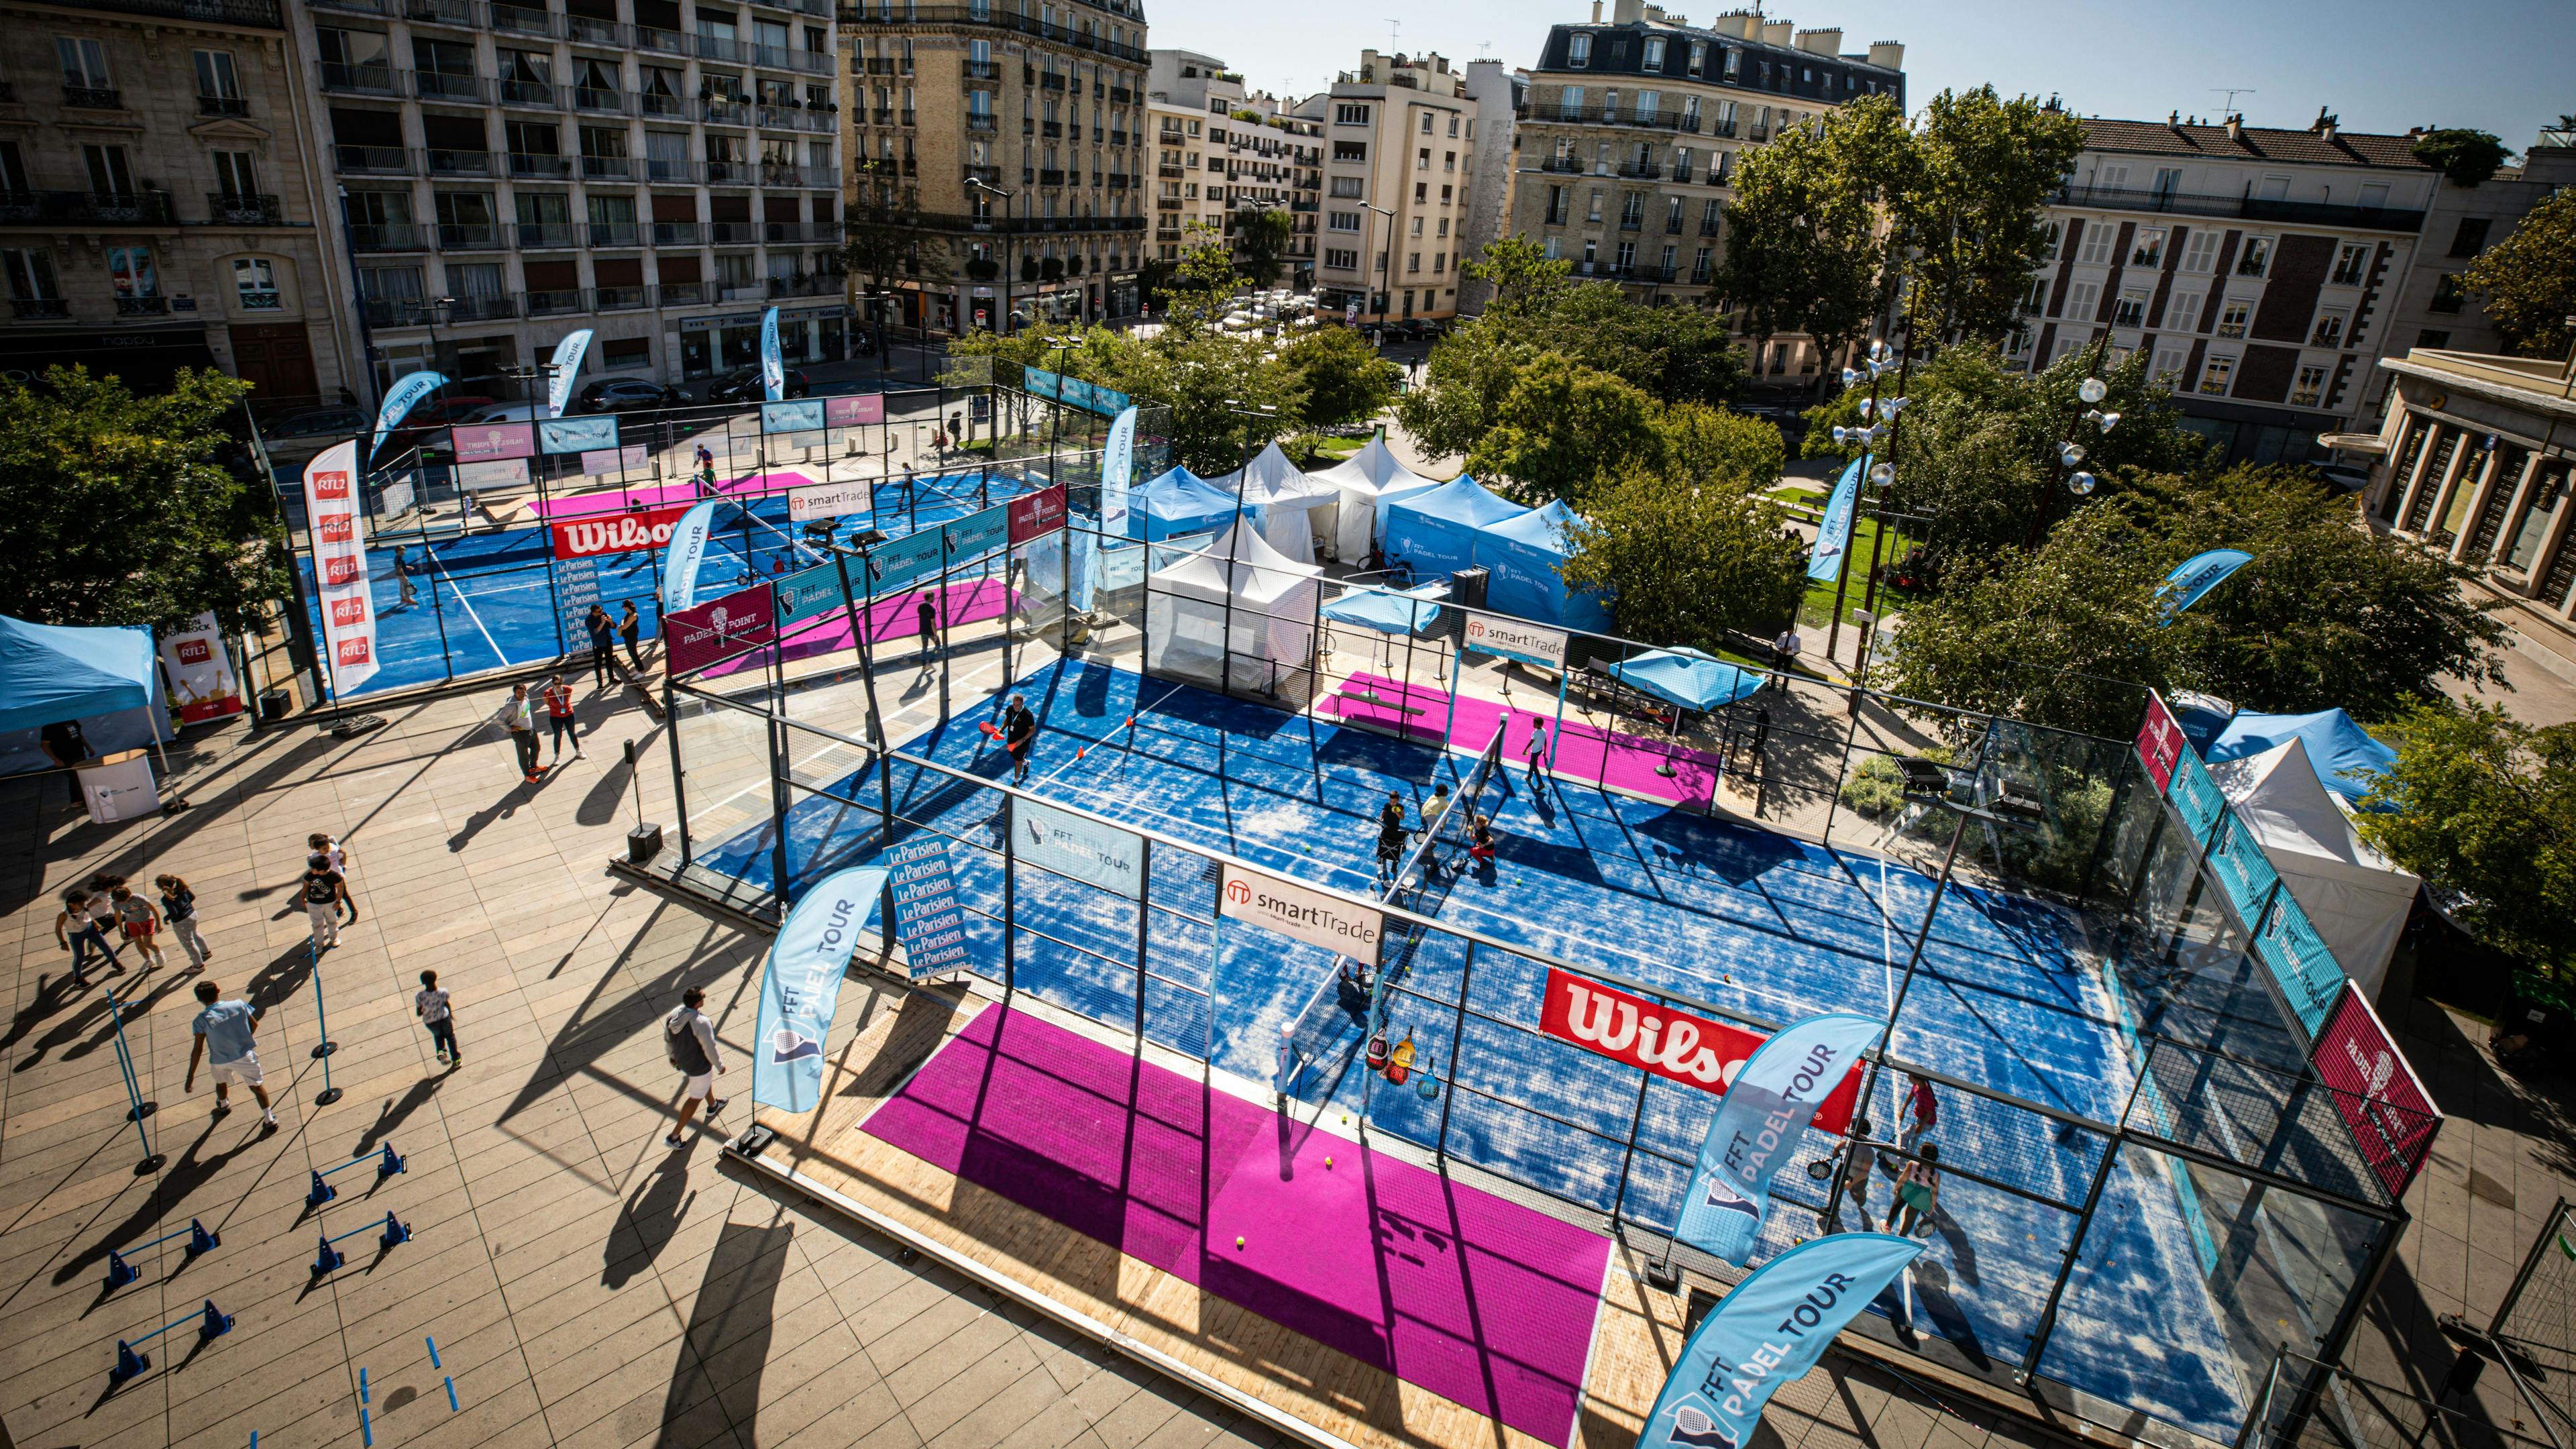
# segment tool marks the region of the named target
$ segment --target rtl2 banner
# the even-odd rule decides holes
[[[359,516],[357,441],[352,438],[325,450],[308,463],[303,476],[307,521],[312,544],[319,610],[322,617],[326,663],[335,696],[360,687],[378,671],[376,619],[370,595],[368,565]]]
[[[193,723],[237,713],[246,707],[213,613],[203,613],[192,620],[188,629],[159,639],[161,659],[171,684],[170,699],[181,723]]]

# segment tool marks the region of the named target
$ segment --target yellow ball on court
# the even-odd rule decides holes
[[[1235,1244],[1239,1249],[1245,1246],[1245,1238],[1239,1235],[1235,1240]]]

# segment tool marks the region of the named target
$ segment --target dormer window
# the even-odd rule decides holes
[[[1567,59],[1567,63],[1570,68],[1584,68],[1589,66],[1591,47],[1591,36],[1587,33],[1578,32],[1570,37]]]

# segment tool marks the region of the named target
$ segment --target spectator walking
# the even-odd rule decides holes
[[[1789,687],[1787,675],[1795,670],[1804,645],[1793,621],[1784,627],[1773,641],[1774,662],[1777,672],[1772,682],[1785,692]]]
[[[155,881],[161,892],[160,901],[163,915],[188,956],[192,966],[202,966],[212,960],[212,952],[201,933],[195,909],[193,892],[182,878],[174,874],[161,874]]]
[[[1027,706],[1024,694],[1014,693],[1003,721],[1005,747],[1012,763],[1014,783],[1026,783],[1033,744],[1038,730],[1036,718]]]
[[[1899,1236],[1912,1237],[1917,1226],[1931,1218],[1937,1210],[1939,1180],[1937,1144],[1925,1143],[1917,1159],[1908,1162],[1898,1175],[1895,1188],[1896,1205],[1891,1230]]]
[[[583,758],[574,708],[572,687],[558,674],[550,676],[542,691],[553,754],[551,764],[559,766],[565,739],[571,737],[576,759]]]
[[[625,647],[629,661],[635,674],[639,676],[645,672],[645,666],[640,656],[640,617],[633,600],[622,600],[622,613],[617,626],[617,632]]]
[[[299,888],[311,927],[311,942],[315,954],[338,945],[339,907],[348,903],[354,920],[354,903],[347,890],[345,878],[332,867],[326,854],[317,852],[310,855]]]
[[[72,979],[76,985],[87,985],[85,972],[90,948],[94,947],[110,964],[110,974],[121,974],[124,968],[116,950],[91,916],[88,892],[75,888],[65,892],[56,927],[57,942],[73,953]]]
[[[217,984],[201,980],[194,989],[202,1008],[193,1021],[194,1040],[184,1090],[192,1092],[200,1059],[210,1062],[217,1101],[213,1116],[219,1119],[230,1111],[229,1088],[236,1084],[247,1087],[263,1111],[266,1128],[279,1126],[256,1054],[255,1031],[265,1012],[244,1000],[223,1001]]]
[[[916,610],[917,625],[920,637],[919,658],[925,675],[931,670],[933,648],[937,635],[939,623],[938,610],[930,594],[925,591],[918,599]]]
[[[440,1062],[451,1066],[461,1064],[461,1053],[457,1047],[453,1029],[453,1017],[450,993],[437,985],[437,971],[424,969],[419,975],[422,989],[415,994],[415,1013],[426,1025]]]
[[[397,580],[399,591],[397,607],[406,607],[417,603],[416,590],[412,581],[413,569],[407,554],[407,548],[398,546],[393,559],[393,570]]]
[[[1546,717],[1534,715],[1532,728],[1525,749],[1525,755],[1528,781],[1534,791],[1543,790],[1545,773],[1549,762],[1549,744]]]
[[[1404,806],[1399,792],[1390,790],[1379,815],[1379,835],[1376,852],[1378,877],[1381,887],[1392,886],[1399,868],[1407,839]]]
[[[1906,1096],[1906,1110],[1909,1118],[1900,1147],[1909,1152],[1938,1125],[1938,1106],[1930,1080],[1909,1072]]]
[[[315,832],[308,835],[308,851],[326,856],[332,869],[340,874],[345,882],[351,877],[352,873],[345,845],[326,832]],[[348,915],[344,923],[353,923],[357,917],[353,892],[347,897]]]
[[[166,958],[155,940],[161,922],[159,913],[150,901],[133,893],[129,887],[119,884],[112,889],[111,896],[123,939],[136,947],[151,968],[166,966]]]
[[[512,694],[493,718],[508,732],[524,782],[535,783],[540,779],[538,764],[538,741],[535,731],[534,708],[525,683],[512,685]]]
[[[672,1130],[664,1139],[664,1146],[677,1150],[686,1144],[682,1134],[701,1101],[706,1103],[706,1116],[711,1120],[720,1114],[725,1102],[713,1095],[712,1078],[726,1070],[711,1022],[701,1011],[705,993],[694,986],[682,992],[682,1005],[667,1016],[663,1024],[667,1060],[683,1074],[683,1093]]]
[[[623,683],[624,676],[615,657],[614,624],[602,606],[593,602],[584,618],[583,625],[591,645],[591,663],[595,688],[604,689],[615,683]]]
[[[1863,1231],[1874,1231],[1866,1202],[1868,1188],[1876,1155],[1867,1140],[1872,1128],[1866,1118],[1854,1118],[1844,1150],[1843,1179],[1845,1196],[1858,1213]]]

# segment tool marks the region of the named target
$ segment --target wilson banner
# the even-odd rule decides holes
[[[688,512],[686,505],[553,523],[550,528],[553,558],[566,560],[656,549],[669,545],[677,522]]]
[[[1762,1034],[1674,1009],[1562,970],[1549,970],[1540,1026],[1544,1034],[1673,1081],[1721,1095],[1766,1039]],[[1819,1103],[1810,1120],[1819,1129],[1838,1134],[1847,1128],[1857,1101],[1859,1074],[1853,1071]]]

